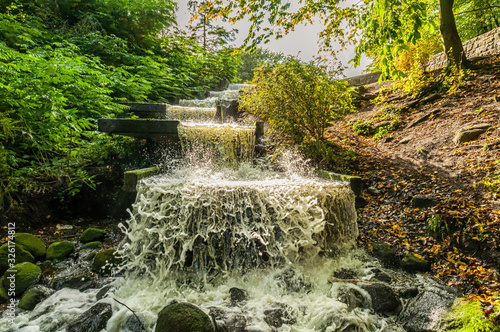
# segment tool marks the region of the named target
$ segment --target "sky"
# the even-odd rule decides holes
[[[317,46],[318,34],[323,28],[321,24],[314,24],[305,26],[301,25],[297,25],[294,32],[278,40],[273,39],[267,44],[260,46],[274,52],[282,53],[286,55],[290,55],[297,56],[305,61],[313,60],[313,56],[318,54],[318,44]],[[354,57],[354,46],[350,46],[347,50],[342,52],[338,55],[338,59],[346,69],[344,71],[345,77],[350,77],[362,74],[368,63],[368,59],[362,59],[361,65],[356,68],[348,62]],[[240,21],[233,25],[219,21],[215,24],[223,26],[227,29],[233,28],[240,30],[234,42],[234,46],[240,46],[247,34],[250,25],[249,22]],[[189,24],[190,15],[187,6],[187,0],[178,0],[177,2],[179,7],[177,15],[179,26],[185,26]]]

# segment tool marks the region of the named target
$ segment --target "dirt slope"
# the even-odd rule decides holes
[[[495,161],[500,160],[500,58],[488,58],[476,62],[478,69],[473,70],[471,78],[462,84],[454,94],[433,91],[416,100],[393,93],[386,93],[383,104],[377,104],[378,100],[362,101],[358,111],[330,128],[329,137],[345,149],[351,149],[358,153],[354,173],[363,177],[370,188],[362,193],[366,205],[358,210],[361,237],[360,243],[370,248],[371,242],[382,241],[392,244],[401,255],[409,251],[419,254],[432,262],[431,273],[452,285],[459,287],[465,294],[482,299],[486,303],[495,303],[493,295],[499,290],[498,277],[500,266],[500,201],[483,185],[483,179],[500,167]],[[357,133],[352,129],[355,121],[369,124],[367,131],[381,125],[389,126],[391,121],[395,130],[378,139]],[[478,138],[465,143],[456,143],[455,138],[461,129],[487,128]],[[381,95],[388,83],[368,85],[361,95],[369,98],[375,94]]]

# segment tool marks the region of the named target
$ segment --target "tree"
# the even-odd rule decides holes
[[[310,1],[304,2],[292,9],[290,3],[281,0],[264,1],[258,0],[252,0],[232,2],[224,6],[224,0],[213,0],[204,2],[199,11],[210,17],[226,17],[231,23],[242,19],[249,20],[252,24],[245,42],[248,47],[254,47],[261,42],[268,42],[271,36],[279,38],[294,30],[295,25],[302,23],[313,23],[316,19],[323,23],[325,29],[319,34],[322,50],[332,51],[332,41],[336,40],[342,47],[358,42],[354,63],[358,64],[362,54],[368,52],[375,52],[380,58],[381,68],[386,75],[399,76],[393,64],[394,56],[411,44],[416,42],[421,36],[422,29],[433,29],[433,25],[430,19],[435,9],[439,9],[440,28],[443,44],[443,48],[447,53],[449,64],[456,64],[458,68],[467,66],[468,62],[463,52],[462,42],[457,32],[453,11],[454,0],[440,0],[437,8],[433,6],[434,1],[426,0],[364,0],[361,5],[353,4],[349,1],[341,0],[333,2],[328,0]]]

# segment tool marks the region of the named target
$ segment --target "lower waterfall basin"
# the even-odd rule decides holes
[[[416,289],[421,294],[432,293],[438,295],[442,287],[432,278],[422,275],[411,275],[404,272],[381,268],[379,263],[361,250],[354,249],[331,258],[318,258],[302,265],[286,266],[279,269],[257,270],[244,275],[232,274],[199,288],[188,284],[179,284],[166,279],[158,284],[146,277],[121,275],[107,281],[110,290],[105,294],[98,289],[78,290],[66,288],[58,291],[35,307],[34,311],[18,311],[14,324],[7,320],[5,314],[0,320],[0,330],[8,332],[43,332],[48,331],[61,332],[82,314],[97,303],[108,303],[112,309],[111,318],[107,321],[105,332],[132,331],[130,321],[134,319],[132,309],[145,327],[144,331],[153,331],[158,312],[165,306],[173,301],[192,303],[214,318],[220,328],[226,331],[267,332],[273,331],[286,332],[345,332],[349,331],[378,332],[403,332],[405,321],[398,320],[398,313],[387,314],[374,312],[375,300],[362,288],[364,284],[382,284],[390,287],[398,294],[403,294],[408,288]],[[435,330],[445,306],[438,304],[427,323],[431,330]],[[234,288],[244,291],[247,296],[235,302],[230,294]],[[375,278],[382,272],[391,277],[389,282],[381,282]],[[401,297],[403,312],[413,301]],[[354,306],[346,295],[355,296],[357,302]],[[278,320],[271,320],[280,309],[282,314]],[[354,280],[348,281],[338,279],[347,275]]]

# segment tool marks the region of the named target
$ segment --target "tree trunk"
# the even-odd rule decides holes
[[[448,68],[453,65],[456,65],[457,70],[463,69],[468,67],[469,63],[464,52],[462,42],[458,34],[458,33],[454,16],[453,9],[454,0],[439,0],[440,20],[440,30],[445,52],[448,60]]]

